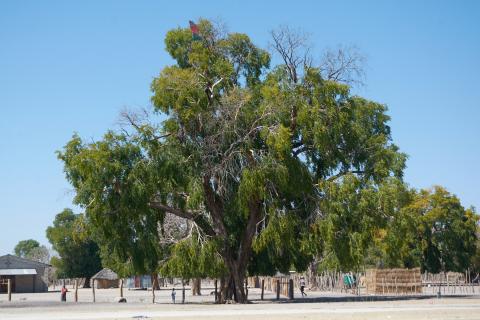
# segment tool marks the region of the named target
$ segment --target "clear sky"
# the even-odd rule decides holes
[[[298,27],[311,34],[311,41],[318,57],[324,48],[340,45],[356,45],[367,57],[366,86],[358,90],[359,94],[388,105],[394,142],[409,155],[405,177],[410,186],[423,189],[439,183],[459,196],[464,206],[480,206],[480,171],[478,167],[480,148],[480,1],[232,1],[33,1],[1,0],[0,5],[0,255],[10,253],[19,240],[33,238],[48,246],[44,231],[62,209],[71,206],[72,190],[64,177],[62,166],[55,154],[76,131],[84,138],[98,139],[109,128],[117,126],[119,111],[125,107],[149,107],[150,81],[171,61],[164,50],[163,36],[171,28],[188,25],[188,20],[203,17],[223,20],[231,31],[248,33],[258,45],[266,48],[269,40],[269,31],[282,24]]]

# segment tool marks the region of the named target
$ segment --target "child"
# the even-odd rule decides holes
[[[171,293],[172,301],[175,305],[175,299],[176,293],[175,288],[173,288]]]
[[[61,290],[61,300],[62,302],[66,302],[66,294],[68,291],[66,287],[65,286],[64,284]]]
[[[303,296],[307,296],[308,295],[304,292],[305,286],[305,279],[302,275],[300,278],[300,288],[302,296],[303,298]]]

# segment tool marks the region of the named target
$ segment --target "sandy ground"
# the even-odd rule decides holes
[[[212,296],[205,294],[199,297],[193,297],[187,290],[186,297],[187,304],[171,304],[170,290],[162,290],[156,293],[157,303],[151,304],[151,291],[133,291],[125,290],[124,295],[127,299],[127,303],[123,304],[112,302],[119,293],[118,289],[96,290],[97,298],[96,303],[92,303],[91,289],[79,289],[79,303],[72,302],[73,295],[69,292],[68,303],[59,302],[59,292],[52,292],[40,294],[13,294],[11,302],[6,301],[6,295],[0,295],[0,320],[47,319],[57,320],[92,319],[207,319],[213,317],[220,319],[275,319],[279,320],[288,319],[440,319],[480,319],[480,296],[475,296],[464,298],[451,298],[379,302],[310,302],[290,303],[285,300],[279,302],[269,301],[259,302],[259,291],[255,289],[250,289],[250,296],[255,302],[245,305],[214,305]],[[181,290],[177,294],[177,303],[181,298]],[[273,298],[273,294],[268,294],[265,298]],[[309,297],[316,295],[309,291]],[[210,291],[204,289],[204,294]]]

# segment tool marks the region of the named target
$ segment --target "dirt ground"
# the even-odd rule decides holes
[[[162,290],[156,292],[157,303],[152,304],[151,291],[135,291],[123,290],[128,303],[120,303],[112,302],[119,293],[118,289],[96,290],[96,303],[92,303],[92,294],[90,289],[79,289],[79,303],[72,302],[73,295],[70,291],[67,303],[60,302],[60,293],[52,292],[37,294],[16,294],[12,296],[12,301],[8,303],[6,295],[0,295],[0,320],[47,319],[59,320],[90,319],[207,319],[213,317],[220,319],[274,319],[278,320],[289,319],[401,319],[480,319],[480,296],[457,298],[449,297],[412,300],[373,302],[307,302],[291,303],[284,300],[277,302],[271,300],[259,302],[259,292],[255,289],[250,290],[250,296],[255,302],[245,305],[232,304],[222,305],[214,305],[212,296],[208,294],[209,290],[203,290],[204,295],[197,297],[192,297],[190,292],[186,292],[186,304],[178,304],[181,299],[181,290],[177,289],[176,304],[171,301],[170,290]],[[267,293],[266,298],[270,299],[274,296]],[[315,294],[309,292],[311,297]]]

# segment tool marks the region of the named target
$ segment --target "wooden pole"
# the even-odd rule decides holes
[[[153,279],[152,284],[152,302],[154,305],[155,301],[155,291],[156,279],[156,275],[153,275],[152,278],[153,278],[152,281]]]
[[[215,292],[215,303],[216,303],[220,302],[218,300],[218,279],[215,279],[214,282],[215,290],[214,294]]]
[[[448,278],[448,272],[447,274],[447,292],[450,293],[450,280]]]
[[[94,304],[96,302],[95,291],[95,279],[92,279],[92,288],[93,300]]]
[[[248,300],[248,278],[246,278],[245,281],[245,292],[246,300]]]
[[[74,283],[75,287],[75,291],[74,298],[75,302],[78,302],[78,278],[76,278]]]
[[[280,298],[280,281],[278,278],[276,281],[276,299],[279,300]]]
[[[264,300],[264,289],[265,281],[262,277],[261,286],[261,300]]]
[[[382,281],[382,294],[385,295],[385,279],[383,276]]]
[[[414,294],[418,293],[417,292],[416,277],[416,273],[415,272],[413,273],[414,277]]]
[[[186,303],[185,302],[185,283],[183,279],[182,280],[182,304]]]
[[[8,279],[7,282],[7,286],[8,288],[7,287],[8,297],[8,301],[11,301],[11,279]]]
[[[120,297],[124,298],[123,297],[123,280],[124,282],[123,278],[121,279],[120,280]]]
[[[294,284],[293,279],[289,279],[288,286],[288,296],[290,300],[293,300],[294,298]]]
[[[397,280],[397,276],[395,276],[395,294],[398,295],[398,289]]]

